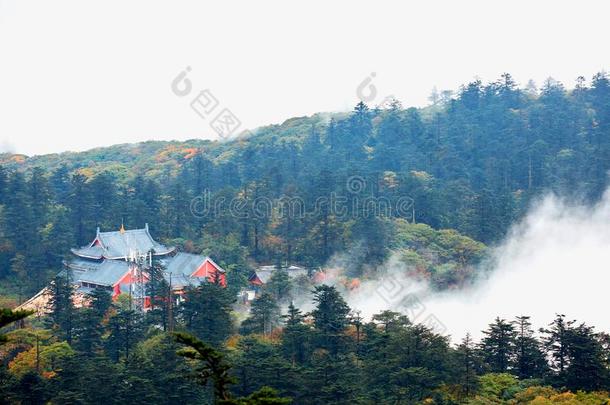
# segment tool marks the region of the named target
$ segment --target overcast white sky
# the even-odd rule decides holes
[[[170,82],[188,65],[194,91],[208,89],[243,122],[242,128],[251,128],[321,111],[348,110],[357,102],[356,87],[373,71],[379,101],[392,93],[406,105],[425,105],[431,88],[453,89],[477,76],[491,81],[507,70],[522,84],[531,78],[540,83],[550,75],[571,87],[578,75],[590,76],[610,66],[608,6],[604,1],[377,1],[373,2],[337,1],[219,1],[214,3],[177,1],[54,1],[0,0],[0,149],[33,154],[85,149],[111,144],[156,139],[215,138],[208,121],[199,117],[189,106],[189,97],[180,98],[171,92]]]

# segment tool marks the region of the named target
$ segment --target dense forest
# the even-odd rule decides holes
[[[403,314],[385,311],[366,321],[349,308],[335,287],[311,286],[314,310],[306,314],[291,305],[291,281],[282,276],[252,303],[248,317],[240,323],[235,310],[235,296],[256,264],[298,264],[311,269],[327,266],[341,255],[346,277],[372,278],[391,255],[397,255],[415,277],[425,278],[438,289],[458,288],[474,278],[486,256],[486,246],[500,241],[515,221],[522,217],[533,200],[547,192],[595,202],[605,192],[610,164],[610,79],[601,72],[589,81],[580,77],[572,90],[549,78],[539,89],[532,83],[521,89],[507,73],[494,83],[471,82],[454,93],[433,94],[428,108],[403,108],[397,100],[380,108],[359,103],[352,112],[290,119],[282,124],[263,128],[230,141],[149,142],[46,156],[0,155],[0,306],[15,306],[51,282],[53,294],[48,316],[31,316],[12,325],[0,350],[2,399],[9,403],[173,403],[205,403],[219,398],[240,403],[284,403],[287,398],[296,403],[528,403],[608,403],[607,394],[590,392],[609,389],[610,337],[559,314],[546,330],[534,332],[525,315],[513,320],[495,319],[478,343],[468,338],[458,345],[423,325],[414,324]],[[133,311],[125,298],[114,302],[97,293],[88,308],[73,308],[69,278],[56,277],[71,249],[91,242],[97,229],[142,228],[147,222],[154,237],[183,251],[210,254],[227,270],[228,289],[212,283],[187,291],[184,303],[172,313],[162,298],[145,315]],[[160,279],[155,291],[166,288]],[[180,350],[185,342],[192,350]]]
[[[397,237],[395,218],[426,224],[435,229],[453,229],[474,240],[489,244],[499,240],[536,197],[548,191],[595,201],[605,190],[610,159],[610,80],[601,72],[588,84],[581,77],[572,91],[550,78],[538,91],[533,84],[519,89],[508,73],[496,82],[483,85],[479,80],[464,86],[454,97],[448,92],[432,97],[433,105],[423,109],[403,109],[397,101],[385,109],[370,108],[361,103],[351,113],[290,119],[281,125],[262,128],[247,137],[224,143],[201,141],[123,145],[84,152],[41,156],[3,155],[0,176],[1,231],[0,278],[23,278],[36,289],[52,277],[69,248],[91,242],[97,227],[115,231],[123,221],[128,228],[142,227],[148,221],[154,236],[191,250],[208,250],[228,266],[244,269],[248,258],[260,263],[299,263],[311,267],[323,266],[334,253],[353,250],[356,275],[382,262],[393,248],[403,243]]]
[[[41,404],[49,401],[54,404],[174,403],[263,404],[413,404],[417,403],[440,404],[525,404],[608,404],[610,396],[601,390],[610,388],[610,335],[596,332],[593,327],[559,315],[544,329],[535,333],[527,316],[520,316],[513,320],[495,319],[477,343],[468,336],[456,345],[424,325],[411,323],[406,315],[387,310],[377,314],[367,321],[349,307],[334,287],[322,285],[313,290],[313,311],[304,313],[290,303],[285,314],[280,315],[280,305],[285,302],[291,290],[270,288],[252,302],[250,314],[236,334],[231,313],[234,296],[218,284],[208,283],[188,291],[183,305],[176,309],[176,317],[168,316],[165,300],[159,299],[152,310],[142,314],[132,309],[125,298],[112,303],[106,291],[98,290],[93,294],[90,307],[76,309],[69,298],[70,284],[59,276],[53,283],[53,295],[48,316],[30,320],[30,327],[15,329],[4,336],[0,354],[9,361],[0,371],[0,396],[5,403]]]

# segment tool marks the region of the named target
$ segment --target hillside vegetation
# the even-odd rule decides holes
[[[493,83],[469,82],[453,97],[445,93],[426,109],[403,108],[396,101],[388,109],[372,109],[360,102],[350,114],[319,114],[260,129],[248,137],[223,143],[197,140],[185,142],[149,142],[100,148],[85,152],[29,157],[3,154],[0,175],[0,303],[11,306],[50,282],[47,313],[36,316],[3,308],[0,318],[0,403],[33,404],[147,404],[288,404],[607,404],[610,399],[610,335],[564,315],[549,314],[547,327],[535,332],[529,316],[492,320],[476,343],[468,334],[458,345],[429,317],[416,324],[407,314],[386,310],[365,319],[345,301],[337,287],[360,285],[354,279],[372,277],[396,258],[410,276],[426,279],[437,289],[458,288],[472,279],[487,254],[486,246],[500,240],[533,200],[548,191],[596,201],[605,190],[610,162],[610,82],[604,74],[597,74],[589,84],[582,78],[571,92],[551,79],[541,89],[517,87],[508,74]],[[211,254],[227,271],[228,289],[216,282],[184,287],[179,298],[159,272],[148,285],[149,312],[135,310],[131,294],[121,294],[114,302],[103,288],[89,292],[90,306],[75,308],[70,272],[56,276],[71,248],[92,241],[97,228],[116,231],[123,222],[129,229],[149,225],[153,237],[184,250]],[[280,268],[249,304],[249,311],[236,316],[236,295],[254,264],[299,264],[315,269],[337,262],[346,266],[336,286],[307,284],[310,312],[304,313],[293,304],[303,287]]]
[[[98,225],[104,230],[118,229],[122,221],[129,228],[143,227],[148,222],[154,237],[177,244],[186,250],[205,251],[216,255],[227,266],[243,270],[250,263],[297,263],[312,267],[323,266],[333,255],[362,245],[349,273],[358,276],[385,262],[391,250],[400,249],[410,264],[440,276],[439,285],[456,283],[464,267],[474,265],[481,255],[463,256],[453,251],[447,261],[426,258],[405,243],[404,221],[425,224],[436,230],[451,229],[483,244],[498,241],[535,198],[548,191],[595,200],[605,191],[610,160],[610,83],[605,74],[597,74],[589,84],[581,77],[572,91],[550,78],[538,91],[533,85],[520,89],[507,73],[494,83],[473,82],[463,86],[454,97],[445,93],[426,109],[404,108],[396,101],[385,109],[371,108],[360,102],[350,114],[323,114],[291,119],[282,124],[261,128],[251,135],[225,143],[197,140],[182,142],[148,142],[94,149],[86,152],[36,156],[2,155],[0,174],[0,277],[15,279],[32,290],[46,283],[70,248],[90,242]],[[234,273],[234,282],[242,284],[246,274]],[[454,231],[443,231],[444,237],[452,237]]]

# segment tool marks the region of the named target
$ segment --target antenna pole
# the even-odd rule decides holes
[[[169,273],[169,278],[168,299],[168,328],[170,333],[173,332],[173,307],[172,286],[172,273]]]

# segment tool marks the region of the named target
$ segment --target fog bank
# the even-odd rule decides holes
[[[608,313],[608,299],[610,287],[610,194],[608,191],[600,203],[592,206],[548,196],[535,204],[523,220],[513,227],[504,241],[492,249],[492,272],[468,289],[443,293],[431,293],[426,284],[411,281],[404,276],[405,271],[394,257],[384,267],[388,274],[379,280],[364,282],[360,288],[347,296],[348,303],[367,317],[386,309],[405,312],[417,322],[427,323],[441,333],[450,334],[455,343],[469,331],[476,339],[481,336],[481,331],[497,316],[511,319],[519,315],[530,315],[535,328],[548,324],[558,312],[565,314],[568,318],[586,322],[601,330],[610,331],[610,317]]]

